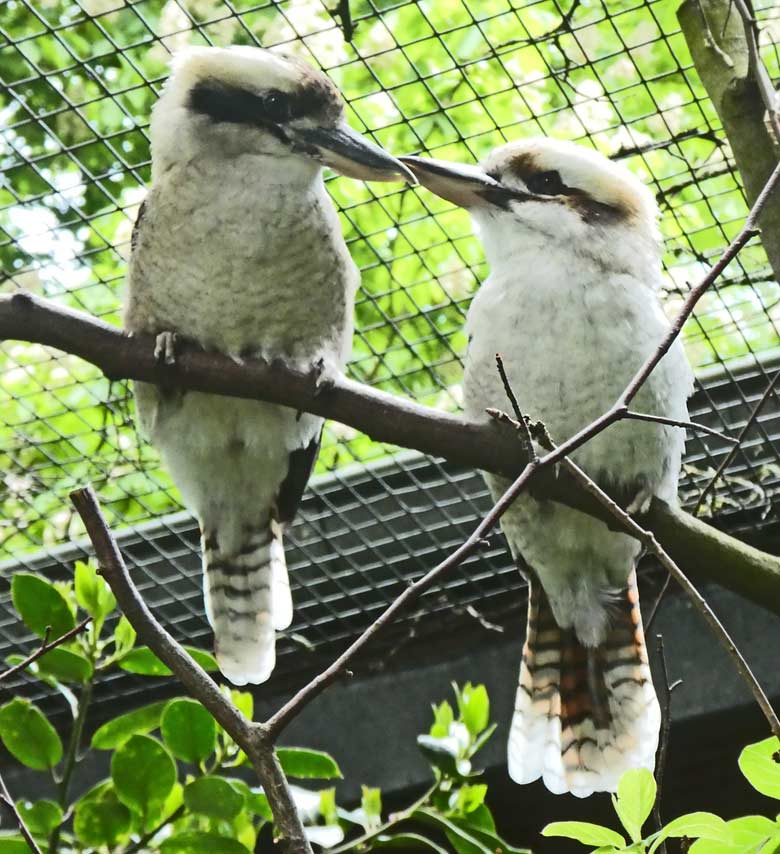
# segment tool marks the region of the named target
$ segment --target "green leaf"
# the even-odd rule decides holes
[[[338,813],[335,794],[335,788],[330,788],[319,791],[319,811],[324,820],[325,825],[336,825],[338,822]]]
[[[542,831],[542,835],[550,837],[562,837],[574,839],[585,845],[598,846],[614,846],[618,848],[626,847],[626,841],[620,834],[606,827],[588,822],[570,821],[549,823]]]
[[[499,851],[503,854],[531,854],[529,849],[514,847],[497,835],[495,825],[490,829],[474,823],[473,819],[477,811],[464,818],[453,817],[449,820],[459,828],[464,831],[484,845],[492,852]],[[485,805],[477,809],[488,811]],[[489,819],[492,823],[492,814]]]
[[[476,829],[495,834],[496,830],[495,822],[491,812],[487,805],[483,803],[471,811],[463,819],[452,819],[457,822],[462,822],[470,828]]]
[[[277,749],[277,755],[280,763],[286,775],[298,778],[321,779],[328,779],[341,778],[342,774],[335,760],[328,754],[320,751],[298,748],[285,747]]]
[[[229,821],[236,817],[240,812],[244,805],[245,800],[241,793],[225,779],[213,776],[199,778],[186,785],[183,792],[184,802],[188,808],[194,813],[207,816],[211,818]]]
[[[487,786],[484,784],[471,785],[465,784],[456,791],[451,798],[451,808],[463,815],[472,811],[483,805],[485,797],[487,793]]]
[[[458,764],[459,746],[455,739],[447,737],[438,737],[422,734],[416,738],[418,747],[430,764],[450,777],[458,774]]]
[[[123,656],[133,648],[136,638],[136,634],[135,630],[125,616],[123,615],[118,622],[115,629],[114,634],[115,654],[119,657]]]
[[[115,751],[111,763],[111,775],[117,795],[122,802],[142,815],[144,820],[157,812],[165,801],[176,781],[177,771],[175,763],[165,748],[155,739],[149,736],[136,734]]]
[[[116,606],[116,601],[108,584],[97,572],[96,568],[90,563],[75,561],[75,593],[78,604],[100,624],[108,614],[112,612]]]
[[[50,639],[54,640],[75,627],[75,618],[68,601],[58,589],[39,575],[20,572],[13,576],[11,587],[13,604],[27,627],[41,638],[45,635],[47,627],[50,627]]]
[[[197,701],[187,698],[173,699],[166,705],[160,723],[163,740],[172,753],[179,759],[196,764],[210,755],[216,749],[217,735],[216,722],[210,713]]]
[[[373,848],[395,849],[399,849],[403,851],[422,851],[433,852],[433,854],[448,854],[447,850],[432,841],[421,835],[416,833],[399,833],[391,835],[381,835],[372,841]]]
[[[366,829],[373,829],[377,827],[381,824],[381,813],[382,809],[381,790],[378,788],[374,788],[362,785],[361,807],[366,819]]]
[[[649,850],[649,854],[653,854],[666,838],[673,837],[677,838],[686,837],[693,839],[701,838],[711,840],[722,840],[728,837],[728,833],[725,821],[716,815],[705,812],[696,812],[681,816],[664,826],[653,842]]]
[[[656,795],[656,782],[651,772],[645,768],[637,768],[625,772],[618,781],[617,797],[613,797],[614,808],[623,826],[633,842],[639,842],[642,838],[642,828],[652,810]]]
[[[119,716],[99,727],[92,736],[91,747],[103,750],[114,749],[121,746],[134,734],[146,734],[154,730],[159,726],[161,716],[168,701],[160,701]]]
[[[131,650],[120,659],[119,666],[126,671],[140,675],[157,676],[170,676],[173,672],[147,647],[138,647]],[[217,662],[209,653],[201,649],[190,647],[183,647],[207,672],[214,672],[218,670]]]
[[[132,822],[132,815],[127,806],[119,801],[117,794],[111,784],[102,783],[86,794],[75,806],[74,831],[78,839],[86,845],[94,847],[106,846],[114,847],[128,835]]]
[[[488,725],[490,708],[487,691],[484,685],[473,686],[468,682],[461,691],[454,685],[460,716],[472,737],[476,738]]]
[[[17,697],[0,708],[0,737],[8,750],[18,761],[35,770],[44,770],[52,767],[60,761],[63,751],[62,744],[58,734],[37,706],[27,700]]]
[[[253,697],[251,693],[232,689],[230,692],[230,697],[233,703],[244,715],[249,720],[253,720]]]
[[[445,700],[439,705],[432,705],[434,716],[434,722],[429,732],[430,736],[437,738],[445,738],[449,733],[449,728],[454,720],[454,714],[451,705]]]
[[[62,808],[52,800],[41,800],[34,803],[28,800],[23,799],[17,802],[17,808],[23,820],[33,835],[47,836],[54,827],[61,823],[63,816]]]
[[[494,854],[490,847],[482,842],[477,835],[465,830],[454,822],[437,812],[424,808],[413,811],[412,817],[417,819],[424,823],[430,824],[436,827],[445,834],[448,840],[458,854]]]
[[[161,854],[218,854],[250,854],[249,849],[236,840],[213,833],[194,831],[189,831],[174,835],[163,841],[160,847]]]
[[[780,799],[780,740],[773,736],[743,749],[738,760],[740,770],[754,788],[762,794],[772,798]]]
[[[23,838],[16,836],[8,836],[2,835],[0,838],[0,854],[32,854],[30,848]]]
[[[89,680],[93,673],[92,663],[82,654],[58,646],[39,658],[36,663],[41,673],[52,677],[62,682],[71,682],[84,683]]]
[[[756,854],[760,851],[764,854],[764,846],[778,830],[777,824],[762,816],[746,816],[726,822],[726,835],[723,841],[717,841],[704,838],[700,839],[691,846],[689,854]]]

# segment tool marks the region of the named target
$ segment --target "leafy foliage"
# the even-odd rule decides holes
[[[612,797],[616,813],[631,842],[610,828],[584,822],[565,821],[549,824],[543,831],[544,836],[560,836],[578,840],[599,854],[654,854],[665,840],[670,838],[687,839],[691,845],[687,850],[692,854],[776,854],[780,851],[780,815],[774,820],[761,816],[748,816],[726,821],[711,813],[698,812],[680,816],[655,832],[643,837],[643,828],[652,810],[656,797],[656,786],[652,774],[644,768],[626,772],[619,782],[617,797]],[[780,801],[780,741],[773,737],[743,749],[738,765],[749,783],[760,792]]]
[[[60,787],[60,800],[20,801],[18,808],[35,838],[53,854],[87,854],[97,849],[119,852],[144,840],[143,851],[165,854],[240,854],[253,851],[262,834],[270,840],[274,822],[265,793],[241,778],[245,756],[200,703],[188,697],[176,697],[124,712],[100,726],[91,737],[90,749],[110,752],[110,776],[76,799],[69,798],[67,788]],[[291,787],[312,844],[339,852],[366,852],[383,849],[484,854],[500,850],[512,854],[520,852],[499,838],[486,800],[487,788],[472,767],[472,758],[495,729],[489,722],[489,700],[484,686],[467,684],[462,690],[454,686],[458,716],[446,701],[435,708],[431,732],[419,738],[422,752],[434,757],[432,785],[421,799],[394,815],[384,814],[381,790],[364,785],[360,806],[351,810],[341,807],[329,782],[343,776],[335,759],[322,751],[290,746],[277,748],[278,759],[289,777],[308,783]],[[125,620],[115,621],[115,602],[107,586],[91,564],[78,563],[74,575],[75,583],[55,586],[30,573],[20,573],[12,580],[14,591],[36,590],[40,596],[15,596],[20,616],[31,629],[58,614],[66,631],[86,612],[94,619],[89,629],[55,650],[83,663],[83,669],[43,667],[46,656],[29,666],[29,671],[61,691],[77,684],[82,692],[74,710],[74,728],[86,715],[93,685],[130,661],[136,672],[158,680],[170,673],[146,647],[135,647],[135,634]],[[58,733],[37,706],[17,696],[0,708],[0,739],[19,762],[36,771],[59,771],[80,757],[72,738],[65,749]],[[0,854],[28,854],[27,846],[16,833],[0,833]],[[230,699],[251,718],[252,694],[233,690]],[[213,659],[204,650],[195,650],[198,659],[213,670]]]

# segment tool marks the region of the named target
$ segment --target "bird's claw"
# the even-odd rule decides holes
[[[175,332],[169,331],[159,333],[156,337],[155,342],[154,357],[158,364],[164,364],[170,366],[175,365],[176,361],[176,351],[177,337]]]
[[[649,510],[653,497],[653,491],[649,484],[640,488],[625,511],[630,515],[643,515]]]
[[[336,378],[329,370],[323,357],[319,357],[312,363],[312,373],[314,384],[314,392],[315,396],[334,387]]]

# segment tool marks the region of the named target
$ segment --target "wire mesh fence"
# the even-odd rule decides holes
[[[663,215],[666,306],[671,313],[741,225],[747,208],[726,140],[695,71],[669,0],[431,0],[427,2],[341,1],[335,9],[320,0],[260,3],[238,0],[7,0],[0,8],[0,166],[0,251],[4,292],[22,287],[118,324],[131,228],[150,175],[148,120],[166,73],[170,51],[190,43],[280,45],[324,69],[345,95],[350,122],[390,151],[472,161],[506,140],[544,134],[581,141],[621,160],[654,188]],[[8,603],[8,572],[20,565],[67,577],[82,531],[66,500],[69,489],[91,480],[136,567],[141,587],[179,636],[208,646],[193,525],[152,448],[140,441],[132,425],[132,399],[127,383],[110,383],[92,366],[43,346],[6,342],[0,351],[0,562],[0,654],[23,641]],[[288,539],[297,618],[280,650],[280,669],[297,667],[301,650],[327,650],[363,628],[409,579],[420,575],[467,534],[488,505],[480,477],[445,463],[376,444],[347,427],[329,424],[309,497]],[[465,213],[420,191],[335,178],[328,181],[352,253],[363,273],[349,373],[358,380],[442,409],[459,408],[466,309],[487,268]],[[738,430],[780,363],[780,293],[759,243],[753,241],[704,299],[685,331],[685,345],[700,377],[691,416],[717,429]],[[750,536],[777,523],[773,500],[780,483],[780,418],[775,394],[707,505],[719,523]],[[429,596],[424,608],[477,621],[498,618],[522,604],[521,582],[497,537],[491,547]],[[691,503],[728,449],[713,436],[694,435],[688,441],[682,494]],[[780,76],[780,9],[770,0],[755,5],[762,30],[761,48],[771,75]],[[402,629],[420,631],[414,612]]]

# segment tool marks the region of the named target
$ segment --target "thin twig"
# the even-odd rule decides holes
[[[93,618],[87,617],[72,629],[52,641],[48,641],[48,633],[44,638],[42,643],[38,649],[23,660],[19,662],[0,674],[0,683],[17,672],[24,669],[51,650],[65,643],[82,632]]]
[[[519,433],[523,448],[530,462],[536,462],[538,458],[533,442],[528,423],[527,418],[522,412],[520,408],[515,394],[505,370],[502,357],[499,353],[495,353],[495,358],[498,372],[504,388],[505,393],[509,401],[515,415],[517,421]]]
[[[172,822],[175,821],[184,814],[186,807],[182,804],[168,816],[160,821],[154,828],[143,835],[134,843],[122,851],[121,854],[136,854],[145,849],[148,843],[165,827]]]
[[[628,410],[624,413],[623,418],[661,424],[705,433],[715,436],[728,443],[736,444],[739,440],[707,426],[695,422],[675,419]]]
[[[222,692],[214,681],[171,636],[158,622],[134,586],[120,552],[103,516],[91,486],[70,492],[70,498],[83,521],[98,559],[100,573],[108,583],[121,609],[141,639],[173,672],[185,687],[214,717],[248,756],[268,799],[276,827],[284,841],[279,854],[313,854],[307,840],[286,779],[277,758],[266,727],[248,720]]]
[[[654,807],[654,818],[656,825],[656,829],[660,831],[663,825],[660,807],[661,801],[663,779],[666,763],[671,727],[671,717],[670,713],[672,692],[683,682],[679,679],[670,684],[662,634],[658,634],[656,640],[656,648],[662,672],[661,722],[662,721],[655,774],[657,792]],[[659,848],[659,854],[666,854],[666,845],[664,841]]]
[[[778,370],[759,399],[736,439],[736,444],[722,460],[712,477],[701,491],[693,511],[694,516],[698,514],[704,501],[724,472],[734,459],[746,435],[756,421],[761,411],[773,392],[780,378],[780,370]]]
[[[644,529],[612,499],[581,469],[571,460],[567,458],[563,464],[598,501],[628,527],[633,529],[635,537],[645,545],[647,551],[655,555],[664,568],[673,576],[731,658],[737,672],[748,687],[764,715],[773,734],[780,739],[780,721],[761,686],[736,645],[725,628],[696,588],[663,548],[650,531]]]
[[[0,775],[0,802],[4,803],[12,814],[22,836],[33,853],[34,854],[42,854],[41,850],[36,842],[18,810],[12,797],[1,774]]]
[[[483,540],[516,498],[526,487],[530,479],[538,467],[539,463],[528,463],[523,471],[471,534],[453,553],[399,595],[389,607],[329,666],[299,691],[265,723],[272,738],[276,738],[285,726],[310,702],[338,678],[346,669],[347,663],[358,653],[404,609],[448,572],[458,566],[481,547]]]

